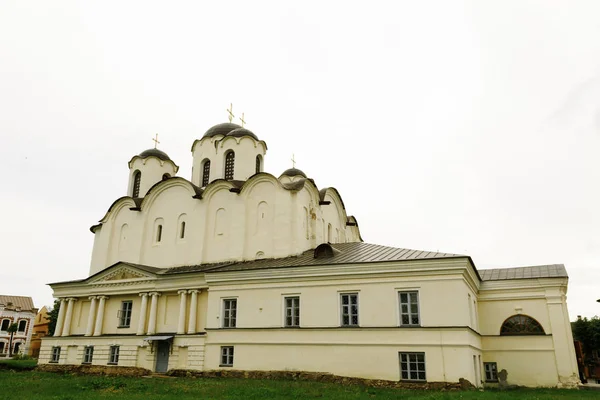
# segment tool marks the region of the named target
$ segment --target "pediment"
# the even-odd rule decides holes
[[[95,285],[100,284],[120,284],[133,283],[143,281],[152,280],[156,278],[154,274],[142,270],[126,264],[117,264],[95,278],[88,283]]]

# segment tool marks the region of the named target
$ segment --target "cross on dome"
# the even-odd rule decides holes
[[[160,144],[160,141],[158,141],[158,133],[156,133],[155,136],[155,138],[151,138],[153,139],[151,140],[155,142],[154,146],[155,150],[157,148],[157,144]]]

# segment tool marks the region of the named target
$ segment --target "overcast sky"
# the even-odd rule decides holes
[[[322,1],[189,1],[142,1],[62,2],[5,0],[0,3],[0,120],[2,181],[0,203],[2,211],[0,293],[32,296],[37,307],[52,304],[52,293],[46,283],[87,277],[94,235],[89,231],[116,198],[126,194],[130,157],[154,145],[150,138],[159,132],[160,147],[181,167],[178,175],[191,179],[191,144],[213,125],[226,121],[226,108],[232,103],[236,116],[244,112],[248,127],[269,144],[264,169],[277,176],[291,165],[291,155],[319,187],[334,186],[340,191],[349,214],[356,215],[364,241],[391,246],[469,254],[479,269],[564,263],[570,276],[568,303],[571,318],[600,314],[600,160],[600,2],[596,1]]]

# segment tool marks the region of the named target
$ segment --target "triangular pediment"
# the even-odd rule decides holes
[[[112,284],[131,283],[156,279],[156,275],[143,269],[133,265],[124,263],[117,263],[98,274],[98,275],[89,281],[89,283],[94,285],[101,284]]]

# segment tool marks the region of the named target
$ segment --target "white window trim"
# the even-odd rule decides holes
[[[120,346],[118,345],[112,345],[110,346],[109,347],[109,357],[108,364],[111,365],[118,365],[120,357]],[[116,348],[116,354],[113,354],[113,348]],[[114,355],[116,355],[116,361],[113,361],[114,357],[115,359]]]
[[[339,326],[345,328],[351,328],[360,327],[361,319],[361,312],[360,308],[361,304],[360,297],[360,290],[344,290],[342,291],[338,291],[338,304]],[[356,294],[357,298],[357,314],[358,320],[356,325],[351,324],[347,325],[343,324],[342,300],[342,295],[349,295],[351,294]]]
[[[398,325],[400,327],[421,327],[422,325],[421,312],[421,308],[420,291],[417,289],[398,289],[396,293],[396,301]],[[402,310],[400,298],[401,293],[409,293],[412,292],[417,292],[417,315],[419,323],[417,324],[402,324]]]
[[[300,294],[282,294],[282,326],[286,328],[299,328],[301,325],[302,320],[301,316],[302,310],[302,305],[301,298]],[[286,323],[287,318],[286,311],[287,308],[286,303],[286,299],[289,298],[298,298],[299,318],[299,324],[297,325],[289,325],[289,327]]]
[[[227,329],[234,329],[238,327],[239,305],[239,301],[238,297],[225,297],[221,298],[221,310],[220,315],[221,321],[220,328]],[[236,310],[235,323],[235,327],[225,327],[225,301],[227,300],[235,300],[236,302]]]
[[[235,346],[231,345],[220,346],[220,351],[219,358],[220,356],[219,362],[219,366],[222,367],[233,367],[235,360]],[[225,348],[233,350],[231,356],[227,356],[228,358],[231,357],[231,363],[222,363],[223,359],[223,351]]]
[[[409,382],[427,382],[427,360],[426,353],[422,351],[398,351],[398,357],[400,377],[400,381]],[[410,370],[408,371],[409,375],[407,379],[402,379],[402,354],[423,354],[423,360],[425,379],[410,379]],[[410,366],[410,359],[409,364]]]

